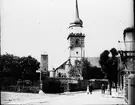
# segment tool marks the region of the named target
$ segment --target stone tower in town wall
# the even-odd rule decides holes
[[[44,72],[48,71],[48,54],[44,53],[43,54],[42,52],[41,57],[40,69]]]

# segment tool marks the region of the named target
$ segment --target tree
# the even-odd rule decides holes
[[[89,62],[87,58],[84,58],[81,60],[82,64],[82,73],[83,79],[90,79],[91,77],[90,70],[92,66],[90,62]]]
[[[70,70],[69,73],[70,77],[82,77],[81,68],[81,61],[77,60],[75,60],[75,65],[72,65]]]
[[[112,55],[111,59],[108,60],[109,67],[110,71],[109,76],[112,82],[113,81],[115,84],[116,90],[117,92],[117,88],[118,76],[118,58],[116,56],[118,55],[118,51],[114,48],[113,47],[110,51]]]
[[[39,68],[39,64],[40,64],[36,59],[30,56],[26,57],[21,57],[15,56],[11,54],[6,53],[8,54],[2,55],[0,57],[1,60],[0,65],[0,75],[1,77],[5,76],[6,77],[11,76],[17,78],[22,78],[20,77],[24,76],[24,74],[30,77],[30,78],[36,74],[36,70]]]
[[[70,77],[83,77],[83,79],[90,79],[90,72],[89,74],[90,70],[91,66],[92,66],[88,60],[87,58],[83,58],[80,60],[75,60],[75,65],[71,67],[71,69],[69,73],[70,75]]]
[[[95,66],[92,66],[90,69],[90,73],[89,74],[91,77],[91,79],[103,79],[104,77],[104,75],[102,71],[100,70],[102,69]]]
[[[114,48],[113,47],[110,51],[110,52],[107,50],[103,51],[100,55],[100,59],[99,62],[101,66],[103,71],[106,75],[106,78],[111,82],[109,83],[114,82],[116,84],[117,84],[117,80],[118,70],[118,58],[116,57],[118,54],[117,50]],[[111,51],[112,57],[109,57],[109,54]]]
[[[90,60],[89,62],[87,58],[82,58],[80,61],[76,60],[75,63],[75,65],[71,67],[71,69],[69,73],[70,73],[70,77],[83,77],[84,80],[95,79],[101,79],[105,76],[104,75],[101,70],[102,69],[95,66],[92,66],[90,62]]]
[[[11,54],[8,54],[8,53],[4,55],[1,55],[1,59],[0,68],[1,75],[6,76],[18,75],[18,73],[20,70],[19,71],[20,66],[18,61],[19,59],[20,58]]]
[[[109,55],[109,51],[108,50],[104,50],[100,55],[99,63],[101,66],[103,73],[104,71],[105,76],[107,76],[108,72],[108,67],[107,69],[108,65],[107,63],[109,58],[110,58]]]
[[[104,75],[102,71],[100,70],[102,69],[95,66],[93,66],[90,62],[90,60],[89,62],[87,58],[83,58],[82,61],[82,74],[83,78],[87,80],[92,79],[100,79],[104,78]]]
[[[40,63],[34,58],[30,56],[26,57],[21,57],[20,60],[21,70],[23,70],[22,73],[22,77],[25,78],[32,78],[32,76],[36,75],[36,70],[40,68],[39,67]]]

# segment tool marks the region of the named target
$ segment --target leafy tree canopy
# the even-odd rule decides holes
[[[112,81],[117,82],[118,67],[118,58],[117,57],[118,53],[116,49],[114,48],[113,47],[110,51],[106,50],[104,51],[100,54],[100,58],[99,62],[101,66],[104,73],[105,73],[106,77],[107,78]],[[109,58],[109,54],[110,52],[112,56],[110,57]]]
[[[101,69],[91,65],[90,60],[89,62],[87,58],[82,58],[81,61],[75,61],[75,65],[73,66],[72,67],[70,71],[70,76],[73,77],[84,77],[82,78],[86,80],[93,79],[101,79],[105,76],[104,75],[101,70]]]
[[[0,57],[1,61],[0,66],[1,77],[4,73],[4,76],[10,76],[8,75],[13,76],[19,78],[20,78],[25,75],[30,75],[28,76],[33,75],[35,74],[37,69],[39,68],[39,64],[40,64],[36,59],[30,56],[26,57],[21,57],[15,56],[12,54],[7,54],[9,53],[2,55]]]

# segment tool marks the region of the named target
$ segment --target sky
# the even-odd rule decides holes
[[[68,46],[69,46],[67,38],[69,34],[69,30],[68,28],[70,23],[74,21],[75,17],[75,0],[2,0],[1,11],[1,46],[2,54],[8,53],[16,55],[21,57],[30,55],[40,61],[40,57],[42,53],[47,53],[49,58],[49,69],[55,68],[67,60],[69,56]],[[78,4],[79,12],[80,17],[83,22],[83,32],[85,35],[85,57],[98,57],[105,49],[110,50],[112,47],[119,48],[118,40],[123,40],[123,30],[128,27],[132,26],[133,21],[132,0],[78,0]]]

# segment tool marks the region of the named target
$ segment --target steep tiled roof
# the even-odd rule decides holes
[[[88,61],[91,61],[89,62],[93,65],[91,66],[101,67],[99,63],[99,57],[87,57]],[[58,67],[57,66],[56,70],[61,69],[63,69],[64,71],[65,65],[66,64],[68,60],[66,61]]]
[[[66,64],[69,60],[69,59],[66,61],[58,67],[57,66],[56,70],[59,69],[64,69]]]
[[[94,66],[101,67],[99,63],[99,57],[88,57],[87,56],[88,62],[89,60],[93,67]]]

